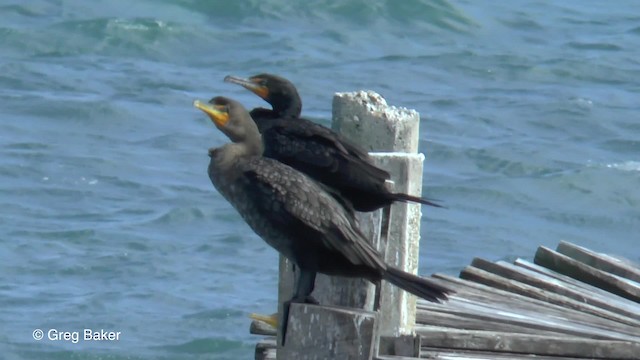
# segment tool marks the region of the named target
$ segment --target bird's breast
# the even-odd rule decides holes
[[[210,177],[213,184],[216,188],[235,209],[252,229],[257,234],[268,244],[274,248],[280,253],[292,261],[297,263],[294,254],[293,239],[289,236],[284,228],[273,221],[273,218],[267,215],[277,214],[283,210],[281,202],[274,199],[270,200],[268,194],[261,196],[255,196],[255,188],[249,188],[254,185],[240,179],[232,179],[228,177],[224,173],[216,172],[215,169],[210,169]],[[266,214],[267,210],[272,214]]]

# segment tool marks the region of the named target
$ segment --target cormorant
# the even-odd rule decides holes
[[[344,197],[352,203],[355,210],[365,212],[373,211],[391,204],[395,201],[409,201],[437,207],[443,207],[430,200],[402,193],[394,193],[389,191],[385,183],[391,177],[388,172],[375,166],[366,151],[332,130],[306,119],[300,117],[302,104],[296,88],[290,81],[279,76],[268,74],[259,74],[246,79],[233,76],[225,76],[225,81],[241,85],[261,97],[272,106],[272,110],[261,108],[254,108],[250,114],[262,134],[265,148],[264,156],[275,159],[305,173],[320,182],[336,189]]]
[[[386,280],[399,287],[424,299],[435,302],[446,299],[451,290],[430,279],[425,279],[390,266],[385,263],[381,255],[367,240],[358,228],[354,215],[319,184],[306,175],[287,165],[273,159],[263,157],[263,144],[257,127],[244,107],[236,101],[223,97],[215,97],[208,103],[195,101],[194,106],[206,113],[219,130],[223,132],[232,142],[209,150],[210,161],[208,173],[213,185],[234,207],[251,228],[265,241],[298,267],[294,295],[284,306],[284,320],[288,318],[288,309],[291,302],[316,303],[311,294],[314,288],[316,273],[339,276],[363,278],[375,283]],[[284,342],[287,324],[286,320],[280,325]]]

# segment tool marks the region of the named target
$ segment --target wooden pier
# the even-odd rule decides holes
[[[535,255],[533,263],[520,259],[512,263],[476,259],[456,277],[440,274],[431,276],[457,292],[442,304],[426,302],[385,283],[377,290],[369,282],[318,275],[314,295],[321,305],[292,304],[285,347],[277,347],[276,330],[260,322],[251,323],[251,333],[265,336],[256,346],[255,359],[295,359],[406,360],[420,358],[450,360],[529,359],[547,360],[572,359],[640,359],[640,266],[627,260],[594,252],[567,242],[561,242],[555,251],[541,246]],[[374,162],[391,173],[395,191],[418,195],[421,191],[423,155],[417,152],[420,118],[416,111],[388,106],[382,97],[372,92],[336,93],[333,106],[333,128],[370,151]],[[416,204],[397,203],[384,210],[357,216],[361,228],[388,263],[405,271],[415,273],[418,267],[421,207]],[[292,267],[281,257],[280,266],[279,304],[291,297],[293,279]],[[377,311],[373,308],[376,291],[380,291],[381,309]]]
[[[602,254],[562,241],[555,251],[545,247],[538,248],[533,263],[521,259],[508,263],[503,261],[493,262],[478,258],[460,272],[460,278],[439,274],[431,276],[456,290],[456,294],[441,305],[418,300],[416,325],[417,343],[380,348],[380,355],[374,358],[382,360],[407,360],[416,358],[394,355],[412,347],[420,349],[419,358],[453,360],[529,359],[546,360],[575,359],[640,359],[640,265],[618,257]],[[267,336],[256,345],[256,359],[276,359],[275,330],[254,322],[250,332]]]

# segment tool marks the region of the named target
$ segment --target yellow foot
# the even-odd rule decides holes
[[[265,323],[266,323],[274,328],[277,328],[278,324],[278,314],[276,313],[269,315],[265,315],[253,313],[249,316],[254,320],[261,321]]]

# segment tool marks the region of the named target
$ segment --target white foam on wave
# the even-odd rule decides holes
[[[150,22],[145,23],[139,22],[123,19],[116,19],[111,21],[107,24],[107,28],[118,28],[129,31],[148,31],[154,28],[159,28],[163,29],[166,28],[170,28],[166,22],[159,20],[154,20]]]
[[[640,171],[640,161],[625,161],[625,162],[606,164],[606,167],[624,171]]]

